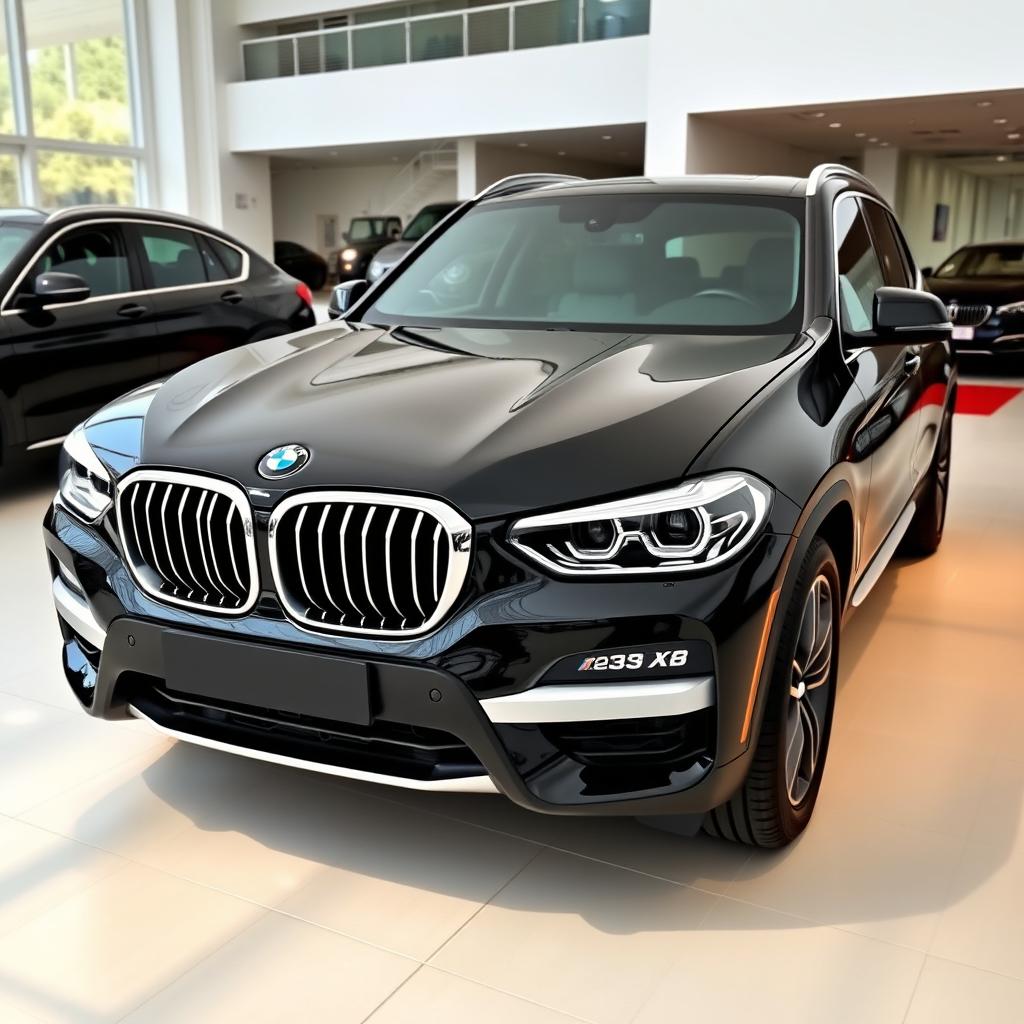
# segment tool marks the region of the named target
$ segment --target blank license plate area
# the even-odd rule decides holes
[[[220,701],[299,714],[362,725],[371,724],[368,669],[365,663],[310,653],[167,630],[163,635],[163,649],[167,688],[175,692]]]
[[[952,339],[959,341],[968,341],[973,340],[975,331],[974,327],[954,326],[952,332]]]

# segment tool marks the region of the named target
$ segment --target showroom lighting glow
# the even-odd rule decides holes
[[[833,129],[841,128],[842,126],[841,122],[833,122],[829,124],[829,127]]]
[[[854,133],[855,137],[858,138],[865,138],[866,136],[866,132],[860,131],[862,132],[858,132]]]
[[[980,108],[986,108],[992,106],[992,101],[986,100],[981,100],[976,103],[976,106]]]
[[[1012,132],[1007,134],[1007,138],[1014,141],[1018,140],[1022,137],[1020,132]]]
[[[880,140],[876,137],[871,137],[867,140],[871,143],[876,143]]]
[[[993,123],[997,125],[1004,125],[1008,123],[1008,119],[1004,117],[998,117],[993,119]]]
[[[996,162],[1007,162],[1009,158],[1007,155],[1001,154],[996,156]]]

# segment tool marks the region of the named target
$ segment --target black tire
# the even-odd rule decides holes
[[[953,414],[951,410],[944,414],[934,457],[925,482],[919,494],[916,512],[901,544],[901,553],[914,556],[925,557],[935,553],[942,540],[946,515],[950,474]]]
[[[768,704],[751,767],[743,786],[731,800],[706,814],[703,824],[704,831],[716,837],[766,848],[785,847],[807,827],[817,798],[828,749],[834,707],[839,654],[841,587],[836,560],[827,542],[816,537],[805,556],[786,612],[769,686]],[[787,767],[787,754],[800,754]],[[810,620],[812,606],[817,612],[817,619]],[[809,636],[808,629],[822,630]],[[799,752],[794,744],[800,738]]]

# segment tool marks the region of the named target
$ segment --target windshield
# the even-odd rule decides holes
[[[349,241],[353,242],[382,237],[386,234],[386,220],[382,218],[359,218],[351,220],[349,231]]]
[[[404,241],[418,241],[442,219],[447,215],[451,208],[441,207],[424,209],[410,223],[401,236]]]
[[[637,329],[700,330],[721,334],[752,327],[788,329],[800,318],[802,202],[754,197],[630,195],[607,194],[595,196],[549,197],[485,203],[468,212],[388,285],[364,318],[370,322],[387,324]]]
[[[972,247],[960,250],[939,267],[935,274],[936,278],[1015,278],[1024,279],[1024,245],[1019,244]]]
[[[10,223],[0,225],[0,271],[5,270],[28,239],[34,236],[38,230],[37,226]]]

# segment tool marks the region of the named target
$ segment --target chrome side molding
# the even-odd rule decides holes
[[[855,607],[862,604],[881,576],[894,554],[909,526],[916,511],[916,502],[912,499],[905,508],[890,532],[856,585],[850,603]]]

